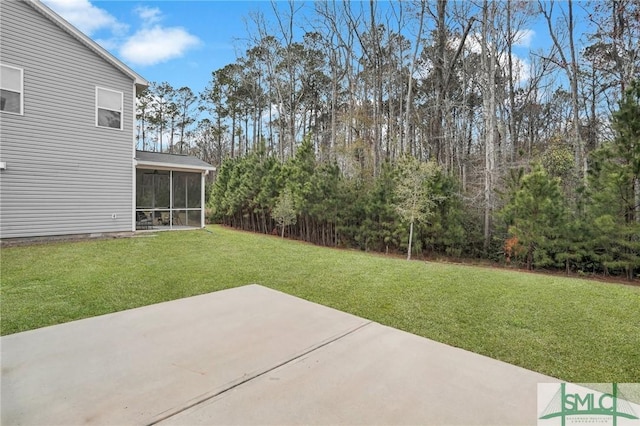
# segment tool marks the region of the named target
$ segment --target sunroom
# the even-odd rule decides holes
[[[183,155],[141,151],[136,151],[135,165],[136,169],[135,190],[136,195],[134,220],[136,230],[158,230],[203,228],[205,224],[205,177],[216,169],[213,166],[195,157]]]

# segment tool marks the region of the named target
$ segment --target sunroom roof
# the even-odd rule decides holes
[[[136,166],[164,169],[189,170],[208,171],[216,171],[215,167],[207,163],[196,157],[186,155],[162,153],[157,152],[141,151],[136,150]]]

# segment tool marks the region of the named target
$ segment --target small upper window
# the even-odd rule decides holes
[[[0,111],[21,114],[23,113],[23,69],[5,65],[0,65]]]
[[[96,87],[96,125],[100,127],[105,127],[118,129],[122,129],[123,93],[107,89]]]

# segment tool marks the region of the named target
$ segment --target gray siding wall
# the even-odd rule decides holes
[[[0,63],[24,68],[24,116],[0,113],[0,161],[6,162],[7,169],[0,171],[0,238],[26,237],[131,231],[133,219],[132,203],[133,179],[133,81],[50,20],[23,2],[0,0]],[[96,127],[96,86],[124,92],[123,130]]]

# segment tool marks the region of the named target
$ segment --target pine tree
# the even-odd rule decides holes
[[[560,185],[559,179],[550,177],[542,166],[538,165],[531,172],[523,177],[520,188],[516,192],[514,198],[504,207],[502,215],[511,219],[509,230],[510,236],[517,239],[517,244],[525,256],[526,265],[529,270],[536,266],[547,266],[555,263],[554,255],[561,249],[559,244],[566,222],[566,209]]]
[[[623,271],[628,279],[632,280],[636,269],[640,267],[640,82],[635,81],[620,103],[619,110],[613,113],[613,126],[617,133],[614,140],[593,153],[591,160],[589,216],[595,237],[590,248],[591,255],[602,264],[606,275],[612,270]]]

